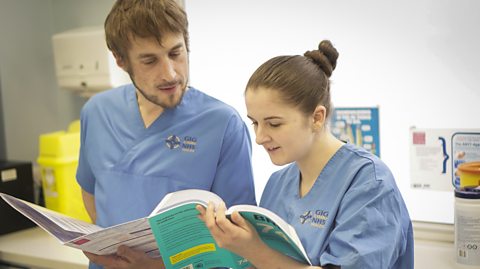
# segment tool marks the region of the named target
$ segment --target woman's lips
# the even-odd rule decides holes
[[[275,151],[281,147],[266,147],[264,148],[268,151],[266,152],[271,152]]]

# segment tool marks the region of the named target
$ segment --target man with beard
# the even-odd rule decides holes
[[[81,147],[77,175],[77,179],[82,188],[84,203],[88,213],[97,225],[106,227],[147,216],[167,193],[190,188],[209,190],[221,196],[228,206],[236,204],[256,204],[255,200],[251,162],[251,143],[247,127],[238,114],[233,108],[188,85],[188,22],[185,12],[172,0],[117,0],[105,21],[106,41],[119,66],[129,74],[133,83],[97,94],[86,103],[81,113]],[[116,255],[104,256],[85,253],[91,262],[90,268],[163,268],[162,260],[149,258],[145,253],[121,246]]]

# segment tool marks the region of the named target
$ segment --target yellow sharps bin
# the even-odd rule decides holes
[[[90,222],[91,221],[85,209],[81,194],[81,189],[76,180],[76,171],[78,164],[78,160],[80,144],[80,134],[78,120],[70,124],[68,131],[61,131],[43,134],[39,138],[39,156],[37,160],[41,171],[42,185],[46,207],[50,209],[67,215],[75,218]]]

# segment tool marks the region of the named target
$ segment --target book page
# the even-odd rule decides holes
[[[293,227],[273,212],[265,208],[249,205],[236,205],[231,207],[227,210],[226,214],[230,215],[235,211],[237,211],[255,227],[259,235],[265,243],[274,249],[303,263],[312,265],[305,250],[298,236]]]
[[[31,203],[25,202],[33,209],[37,211],[57,224],[64,229],[68,231],[73,231],[86,234],[95,232],[101,230],[102,228],[94,224],[89,223],[84,221],[73,218],[68,216],[46,208]]]
[[[31,220],[43,229],[58,239],[63,243],[90,232],[100,230],[101,228],[95,225],[84,222],[56,212],[34,204],[0,192],[0,196],[10,205],[22,214]]]
[[[134,249],[145,253],[151,257],[159,257],[158,247],[147,220],[146,218],[139,219],[119,224],[114,226],[108,227],[93,233],[84,235],[66,243],[66,245],[99,255],[115,254],[120,245],[124,245]]]
[[[21,213],[30,219],[43,229],[58,239],[65,245],[100,255],[104,255],[116,253],[118,246],[125,245],[144,252],[151,257],[155,257],[159,256],[158,248],[147,220],[144,218],[109,227],[104,229],[96,225],[79,220],[70,217],[23,200],[14,197],[6,194],[0,193],[1,197],[9,204]]]
[[[211,201],[218,205],[219,203],[223,201],[219,196],[214,193],[208,191],[197,189],[189,189],[187,190],[183,190],[167,194],[152,212],[149,216],[153,216],[159,213],[170,209],[178,206],[182,204],[193,203],[197,203],[202,205],[207,206],[209,201]]]

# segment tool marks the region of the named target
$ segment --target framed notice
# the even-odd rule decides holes
[[[331,125],[332,133],[339,139],[356,145],[363,148],[380,157],[379,119],[379,111],[378,107],[336,107],[333,112],[331,119]]]
[[[411,127],[410,132],[410,163],[411,185],[412,189],[424,189],[446,191],[451,191],[455,188],[460,188],[460,178],[457,170],[459,165],[466,162],[476,162],[480,161],[480,129],[424,129]]]

